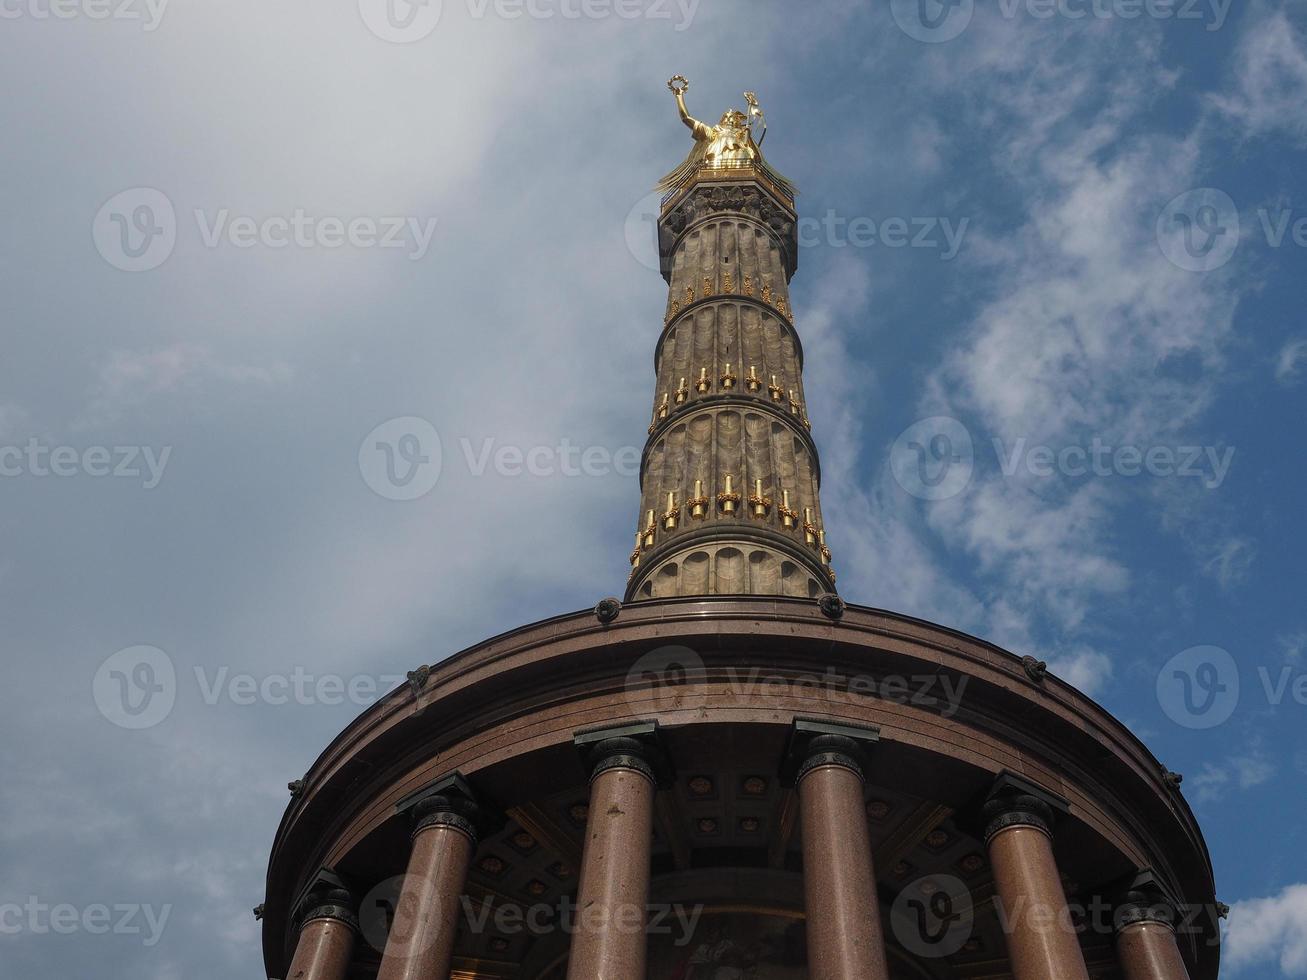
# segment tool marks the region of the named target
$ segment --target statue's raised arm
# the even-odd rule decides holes
[[[696,142],[712,138],[712,128],[691,116],[685,104],[684,94],[690,85],[684,76],[678,75],[669,80],[668,87],[676,99],[681,119],[690,130]]]

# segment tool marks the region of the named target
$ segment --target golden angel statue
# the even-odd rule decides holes
[[[784,192],[793,197],[795,190],[792,183],[767,165],[760,150],[760,144],[766,133],[765,117],[754,93],[745,93],[750,114],[734,108],[727,110],[716,125],[710,125],[693,118],[687,109],[684,96],[689,84],[684,77],[677,75],[667,83],[676,98],[681,120],[691,131],[695,144],[683,163],[659,182],[659,189],[666,192],[681,186],[702,169],[731,169],[752,167],[761,171]],[[755,129],[761,129],[761,134],[755,142]]]

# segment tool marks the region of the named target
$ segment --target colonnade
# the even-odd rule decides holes
[[[864,804],[865,764],[875,733],[836,725],[796,723],[786,763],[799,803],[810,978],[814,980],[890,980]],[[645,977],[647,956],[645,921],[650,881],[655,799],[668,767],[652,724],[578,736],[590,774],[590,798],[577,901],[578,913],[569,956],[568,980],[638,980]],[[982,811],[985,841],[1004,920],[1012,976],[1017,980],[1088,980],[1089,974],[1069,914],[1053,846],[1056,814],[1046,795],[1021,788],[1001,779]],[[448,980],[460,904],[480,831],[475,802],[460,794],[435,792],[412,807],[413,837],[407,870],[377,980]],[[1126,894],[1116,914],[1116,951],[1125,980],[1189,980],[1166,902],[1137,891]],[[346,980],[358,928],[347,892],[338,887],[313,892],[301,907],[299,942],[286,980]]]

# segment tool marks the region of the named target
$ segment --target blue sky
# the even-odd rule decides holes
[[[366,702],[368,689],[498,631],[621,592],[638,496],[621,450],[643,443],[666,286],[648,264],[648,190],[688,149],[664,80],[688,75],[690,110],[710,120],[754,89],[768,114],[768,159],[797,183],[808,236],[794,290],[828,528],[845,599],[953,625],[1045,660],[1123,719],[1177,772],[1209,838],[1221,899],[1232,905],[1224,973],[1248,978],[1307,977],[1307,863],[1303,859],[1305,657],[1301,424],[1307,407],[1307,224],[1307,4],[1297,0],[983,2],[609,3],[443,1],[387,19],[379,2],[71,3],[55,18],[45,0],[0,1],[3,232],[0,236],[0,591],[6,683],[0,686],[0,734],[13,749],[0,790],[3,883],[0,955],[15,974],[202,979],[262,975],[255,906],[286,787]],[[410,417],[428,421],[441,440],[439,479],[411,501],[368,447],[378,426],[405,463]],[[118,683],[168,688],[142,715],[123,713]],[[103,934],[88,908],[137,905],[135,924]],[[597,450],[584,475],[564,476],[562,441]],[[72,906],[77,923],[57,930],[31,904]],[[538,448],[530,472],[515,473],[513,452]],[[321,680],[355,682],[343,704]]]

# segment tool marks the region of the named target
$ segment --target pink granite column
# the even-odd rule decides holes
[[[810,976],[815,980],[889,980],[864,802],[864,778],[855,741],[838,735],[818,735],[807,746],[807,757],[798,770],[797,781],[800,809]]]
[[[1189,980],[1189,976],[1181,955],[1174,927],[1175,913],[1170,903],[1135,891],[1129,895],[1117,914],[1117,932],[1116,947],[1118,958],[1125,980]]]
[[[577,903],[575,927],[569,959],[567,980],[643,980],[646,974],[647,946],[646,925],[653,829],[653,811],[656,780],[653,768],[646,759],[649,747],[633,738],[615,737],[597,743],[589,754],[593,765],[587,823]]]
[[[418,804],[414,811],[416,823],[411,854],[377,980],[445,980],[450,973],[460,902],[477,842],[477,832],[472,820],[452,810],[449,799],[434,797]]]
[[[1043,800],[1027,795],[1009,795],[992,800],[983,808],[987,823],[985,835],[995,879],[1014,980],[1089,980],[1077,933],[1073,927],[1052,847],[1052,809]]]
[[[305,914],[295,953],[285,980],[345,980],[354,946],[358,925],[353,913],[351,895],[342,889],[333,889],[318,897],[310,904]]]

